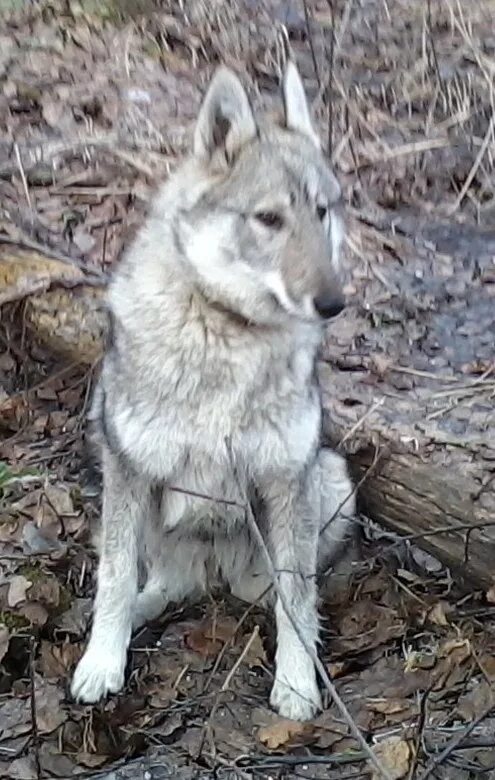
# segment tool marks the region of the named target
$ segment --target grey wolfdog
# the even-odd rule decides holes
[[[295,65],[289,61],[283,77],[284,116],[277,121],[254,114],[242,84],[232,71],[220,66],[209,87],[198,116],[191,155],[159,191],[143,228],[117,269],[107,295],[112,330],[90,416],[101,451],[104,487],[97,588],[91,637],[71,683],[73,697],[91,703],[122,688],[131,630],[160,615],[167,605],[204,592],[213,584],[227,585],[233,594],[248,602],[263,597],[275,611],[277,636],[276,667],[270,702],[282,716],[300,720],[312,718],[321,705],[314,661],[318,638],[317,575],[343,549],[355,509],[345,459],[320,445],[321,402],[314,364],[325,321],[343,310],[343,294],[338,278],[343,225],[340,187],[325,159],[313,126],[302,82]],[[264,540],[262,546],[245,512],[247,504]],[[139,571],[147,573],[144,587],[139,591]]]

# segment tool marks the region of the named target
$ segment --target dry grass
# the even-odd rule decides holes
[[[254,98],[270,108],[278,101],[278,80],[284,56],[281,25],[285,26],[345,193],[352,224],[349,244],[356,264],[379,281],[385,298],[392,287],[383,258],[401,255],[400,237],[394,234],[393,218],[404,214],[427,220],[457,220],[488,227],[495,216],[494,126],[495,14],[494,0],[306,0],[168,0],[48,1],[21,7],[12,0],[8,36],[0,40],[0,239],[34,248],[50,245],[52,254],[98,273],[114,263],[134,221],[140,222],[152,186],[166,175],[185,150],[200,95],[217,61],[225,61],[242,75]],[[329,749],[327,722],[313,724],[306,744],[287,741],[274,757],[268,754],[258,738],[256,717],[272,718],[265,706],[270,674],[263,648],[254,673],[246,658],[254,643],[269,634],[261,616],[237,612],[236,632],[247,617],[244,634],[204,661],[187,644],[194,629],[182,619],[182,629],[157,629],[134,641],[131,683],[123,696],[100,709],[81,710],[64,699],[64,682],[74,659],[68,656],[56,678],[59,703],[67,725],[41,734],[35,729],[19,761],[33,754],[47,777],[62,770],[51,753],[87,769],[162,743],[176,760],[191,766],[203,750],[202,763],[220,774],[231,765],[238,776],[266,776],[267,771],[294,777],[304,758],[312,768],[300,768],[303,777],[340,777],[337,764],[349,762],[349,740]],[[456,747],[425,720],[419,690],[441,724],[475,722],[484,712],[483,687],[473,705],[469,685],[481,682],[475,662],[478,656],[494,678],[491,608],[480,596],[470,594],[469,603],[486,614],[486,623],[464,620],[465,597],[454,594],[446,573],[416,575],[402,567],[377,566],[359,574],[343,600],[324,605],[334,630],[325,640],[323,660],[332,667],[342,664],[338,688],[346,697],[350,685],[353,718],[380,741],[399,733],[418,750],[409,777],[430,771],[428,749],[438,751],[430,766],[447,760]],[[93,562],[86,543],[88,520],[98,509],[81,496],[81,425],[94,377],[91,371],[67,379],[37,346],[33,363],[25,360],[27,309],[20,307],[23,317],[2,317],[2,365],[8,378],[2,401],[9,433],[2,456],[14,466],[37,465],[42,470],[36,508],[25,502],[24,493],[0,518],[12,514],[17,530],[2,537],[1,560],[5,591],[22,577],[33,580],[26,594],[34,593],[36,569],[26,567],[21,528],[49,528],[57,552],[34,559],[44,577],[55,573],[74,606],[91,597]],[[12,656],[32,634],[51,650],[79,652],[84,630],[61,634],[56,622],[67,606],[52,595],[35,622],[25,617],[23,600],[9,614],[11,680],[5,684],[6,702],[23,702],[15,690],[40,702],[54,692],[45,681],[55,662],[29,644],[29,664]],[[397,715],[397,692],[381,691],[390,711],[373,709],[376,692],[371,685],[382,659],[401,669],[416,653],[418,666],[426,641],[436,650],[436,668],[416,669],[427,680],[399,701],[406,714]],[[440,391],[448,404],[460,394],[492,393],[494,384],[479,386],[475,382]],[[450,382],[456,380],[396,365],[389,370]],[[467,755],[456,749],[454,771],[470,776]],[[342,438],[349,439],[376,409],[376,404]],[[0,768],[12,773],[10,753],[0,756]],[[203,723],[216,733],[205,750]],[[374,545],[370,561],[381,556],[384,546]],[[451,713],[465,697],[464,714]],[[54,497],[62,504],[58,514],[52,508]]]

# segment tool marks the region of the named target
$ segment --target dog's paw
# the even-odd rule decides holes
[[[78,665],[74,674],[71,686],[71,694],[75,700],[87,703],[95,703],[110,693],[117,693],[123,686],[126,661],[126,653],[111,652],[106,648],[94,646],[90,644]]]
[[[311,720],[322,708],[321,696],[316,682],[316,678],[314,673],[306,679],[293,680],[276,677],[270,697],[270,704],[282,717],[300,721]]]

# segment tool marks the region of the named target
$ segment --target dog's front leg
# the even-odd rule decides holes
[[[262,490],[266,509],[267,535],[270,555],[275,569],[278,583],[275,605],[277,633],[276,667],[275,678],[270,701],[282,716],[298,720],[311,719],[321,707],[321,699],[317,683],[314,662],[310,654],[315,652],[318,634],[317,595],[316,575],[319,517],[312,494],[303,478],[287,479],[275,478]]]
[[[150,509],[150,487],[146,480],[133,473],[110,452],[105,449],[103,460],[103,507],[99,565],[93,624],[89,644],[75,672],[71,688],[72,695],[77,699],[86,702],[95,702],[110,692],[117,692],[123,686],[127,652],[131,636],[132,620],[137,594],[137,568],[139,528]]]

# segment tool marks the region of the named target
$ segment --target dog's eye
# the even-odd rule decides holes
[[[316,209],[319,220],[322,221],[325,219],[328,210],[326,206],[322,205],[317,205],[317,209]]]
[[[283,221],[282,217],[278,214],[274,212],[259,212],[255,214],[255,218],[262,224],[266,227],[270,228],[274,230],[280,230],[283,225]]]

